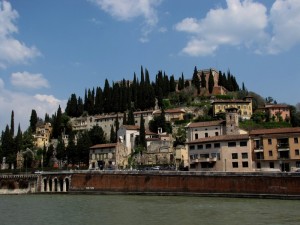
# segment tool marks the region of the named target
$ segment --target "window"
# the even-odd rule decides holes
[[[242,153],[242,159],[248,159],[248,153]]]
[[[272,139],[268,139],[268,144],[271,145],[272,143]]]
[[[215,132],[215,136],[218,136],[219,134],[219,132]]]
[[[240,144],[241,147],[243,147],[247,146],[247,141],[241,141]]]
[[[269,156],[273,156],[273,154],[272,150],[269,150]]]
[[[269,164],[270,168],[274,168],[274,162],[270,162]]]
[[[234,168],[238,168],[238,162],[232,162],[232,167]]]
[[[261,163],[259,161],[257,164],[257,168],[260,169],[261,167]]]
[[[298,156],[300,155],[299,153],[299,149],[295,149],[295,155]]]
[[[205,133],[205,137],[208,137],[208,133]]]
[[[228,142],[228,147],[236,147],[236,142]]]
[[[298,138],[296,136],[294,139],[294,143],[297,144],[298,144]]]
[[[300,161],[296,161],[296,167],[299,168],[300,166]]]
[[[197,149],[203,149],[203,145],[197,145]]]
[[[194,144],[193,146],[192,144],[190,147],[190,150],[194,150],[195,148]]]
[[[198,134],[195,134],[195,139],[198,139]]]
[[[211,148],[211,144],[206,144],[206,149],[210,149]]]
[[[220,148],[220,143],[214,143],[214,148]]]
[[[238,154],[236,153],[232,153],[232,159],[238,159]]]
[[[242,162],[242,166],[245,168],[248,168],[248,162],[246,161],[244,162]]]

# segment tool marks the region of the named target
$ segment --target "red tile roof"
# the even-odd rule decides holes
[[[282,128],[266,129],[260,129],[252,130],[250,131],[250,135],[257,135],[274,134],[279,134],[296,133],[300,133],[300,127],[288,127],[286,128]]]

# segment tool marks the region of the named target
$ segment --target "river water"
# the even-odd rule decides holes
[[[296,200],[254,199],[238,198],[196,197],[174,196],[153,196],[119,195],[2,195],[0,198],[0,225],[97,225],[159,225],[183,225],[200,224],[205,225],[209,224],[252,225],[275,224],[279,225],[288,224],[300,224],[300,201]]]

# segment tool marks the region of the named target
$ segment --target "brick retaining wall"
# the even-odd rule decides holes
[[[113,172],[111,173],[100,172],[96,173],[76,173],[72,175],[72,181],[70,189],[71,192],[112,192],[135,193],[156,193],[177,194],[175,193],[187,194],[191,193],[198,194],[227,194],[272,195],[282,195],[280,196],[291,195],[300,196],[300,175],[289,173],[267,174],[253,174],[223,173],[192,173],[188,172],[178,173],[177,172],[163,173],[159,172],[149,173],[135,172],[137,173]]]

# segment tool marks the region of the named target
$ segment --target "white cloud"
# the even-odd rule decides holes
[[[300,0],[276,0],[272,6],[270,12],[270,21],[273,27],[273,35],[268,48],[269,53],[274,53],[274,54],[291,49],[294,46],[300,44]]]
[[[7,1],[0,1],[0,25],[1,23],[0,30],[0,68],[4,68],[11,64],[21,64],[25,63],[30,59],[34,58],[40,55],[40,52],[34,47],[28,47],[23,43],[16,39],[12,35],[18,32],[18,28],[14,24],[15,21],[19,16],[16,10],[12,9],[11,4]]]
[[[37,94],[33,96],[27,94],[23,92],[13,92],[4,88],[4,82],[0,78],[0,109],[1,113],[0,122],[0,130],[4,130],[6,124],[10,124],[10,118],[12,109],[14,111],[15,125],[16,128],[20,122],[21,127],[23,131],[29,127],[29,121],[32,109],[36,110],[39,117],[44,119],[45,113],[47,113],[50,115],[54,114],[57,111],[59,104],[63,110],[66,104],[66,100],[60,100],[51,95],[45,95]]]
[[[175,28],[177,31],[186,32],[192,35],[190,40],[183,50],[184,53],[195,56],[213,55],[220,45],[226,45],[251,47],[255,47],[259,43],[266,40],[267,36],[265,30],[268,24],[267,11],[266,7],[260,3],[254,2],[251,0],[227,0],[227,8],[222,8],[212,9],[209,11],[204,19],[198,20],[195,18],[186,18],[176,25]]]
[[[42,74],[31,74],[25,71],[23,72],[18,72],[11,74],[11,81],[14,86],[25,88],[35,89],[44,88],[48,88],[49,86],[49,85],[48,81],[44,78]]]
[[[143,17],[145,21],[145,25],[142,29],[142,36],[140,40],[143,42],[148,42],[148,36],[151,32],[158,22],[158,18],[157,13],[155,7],[159,5],[162,0],[87,0],[90,2],[94,3],[104,11],[110,14],[114,18],[121,21],[130,21],[138,17]]]

